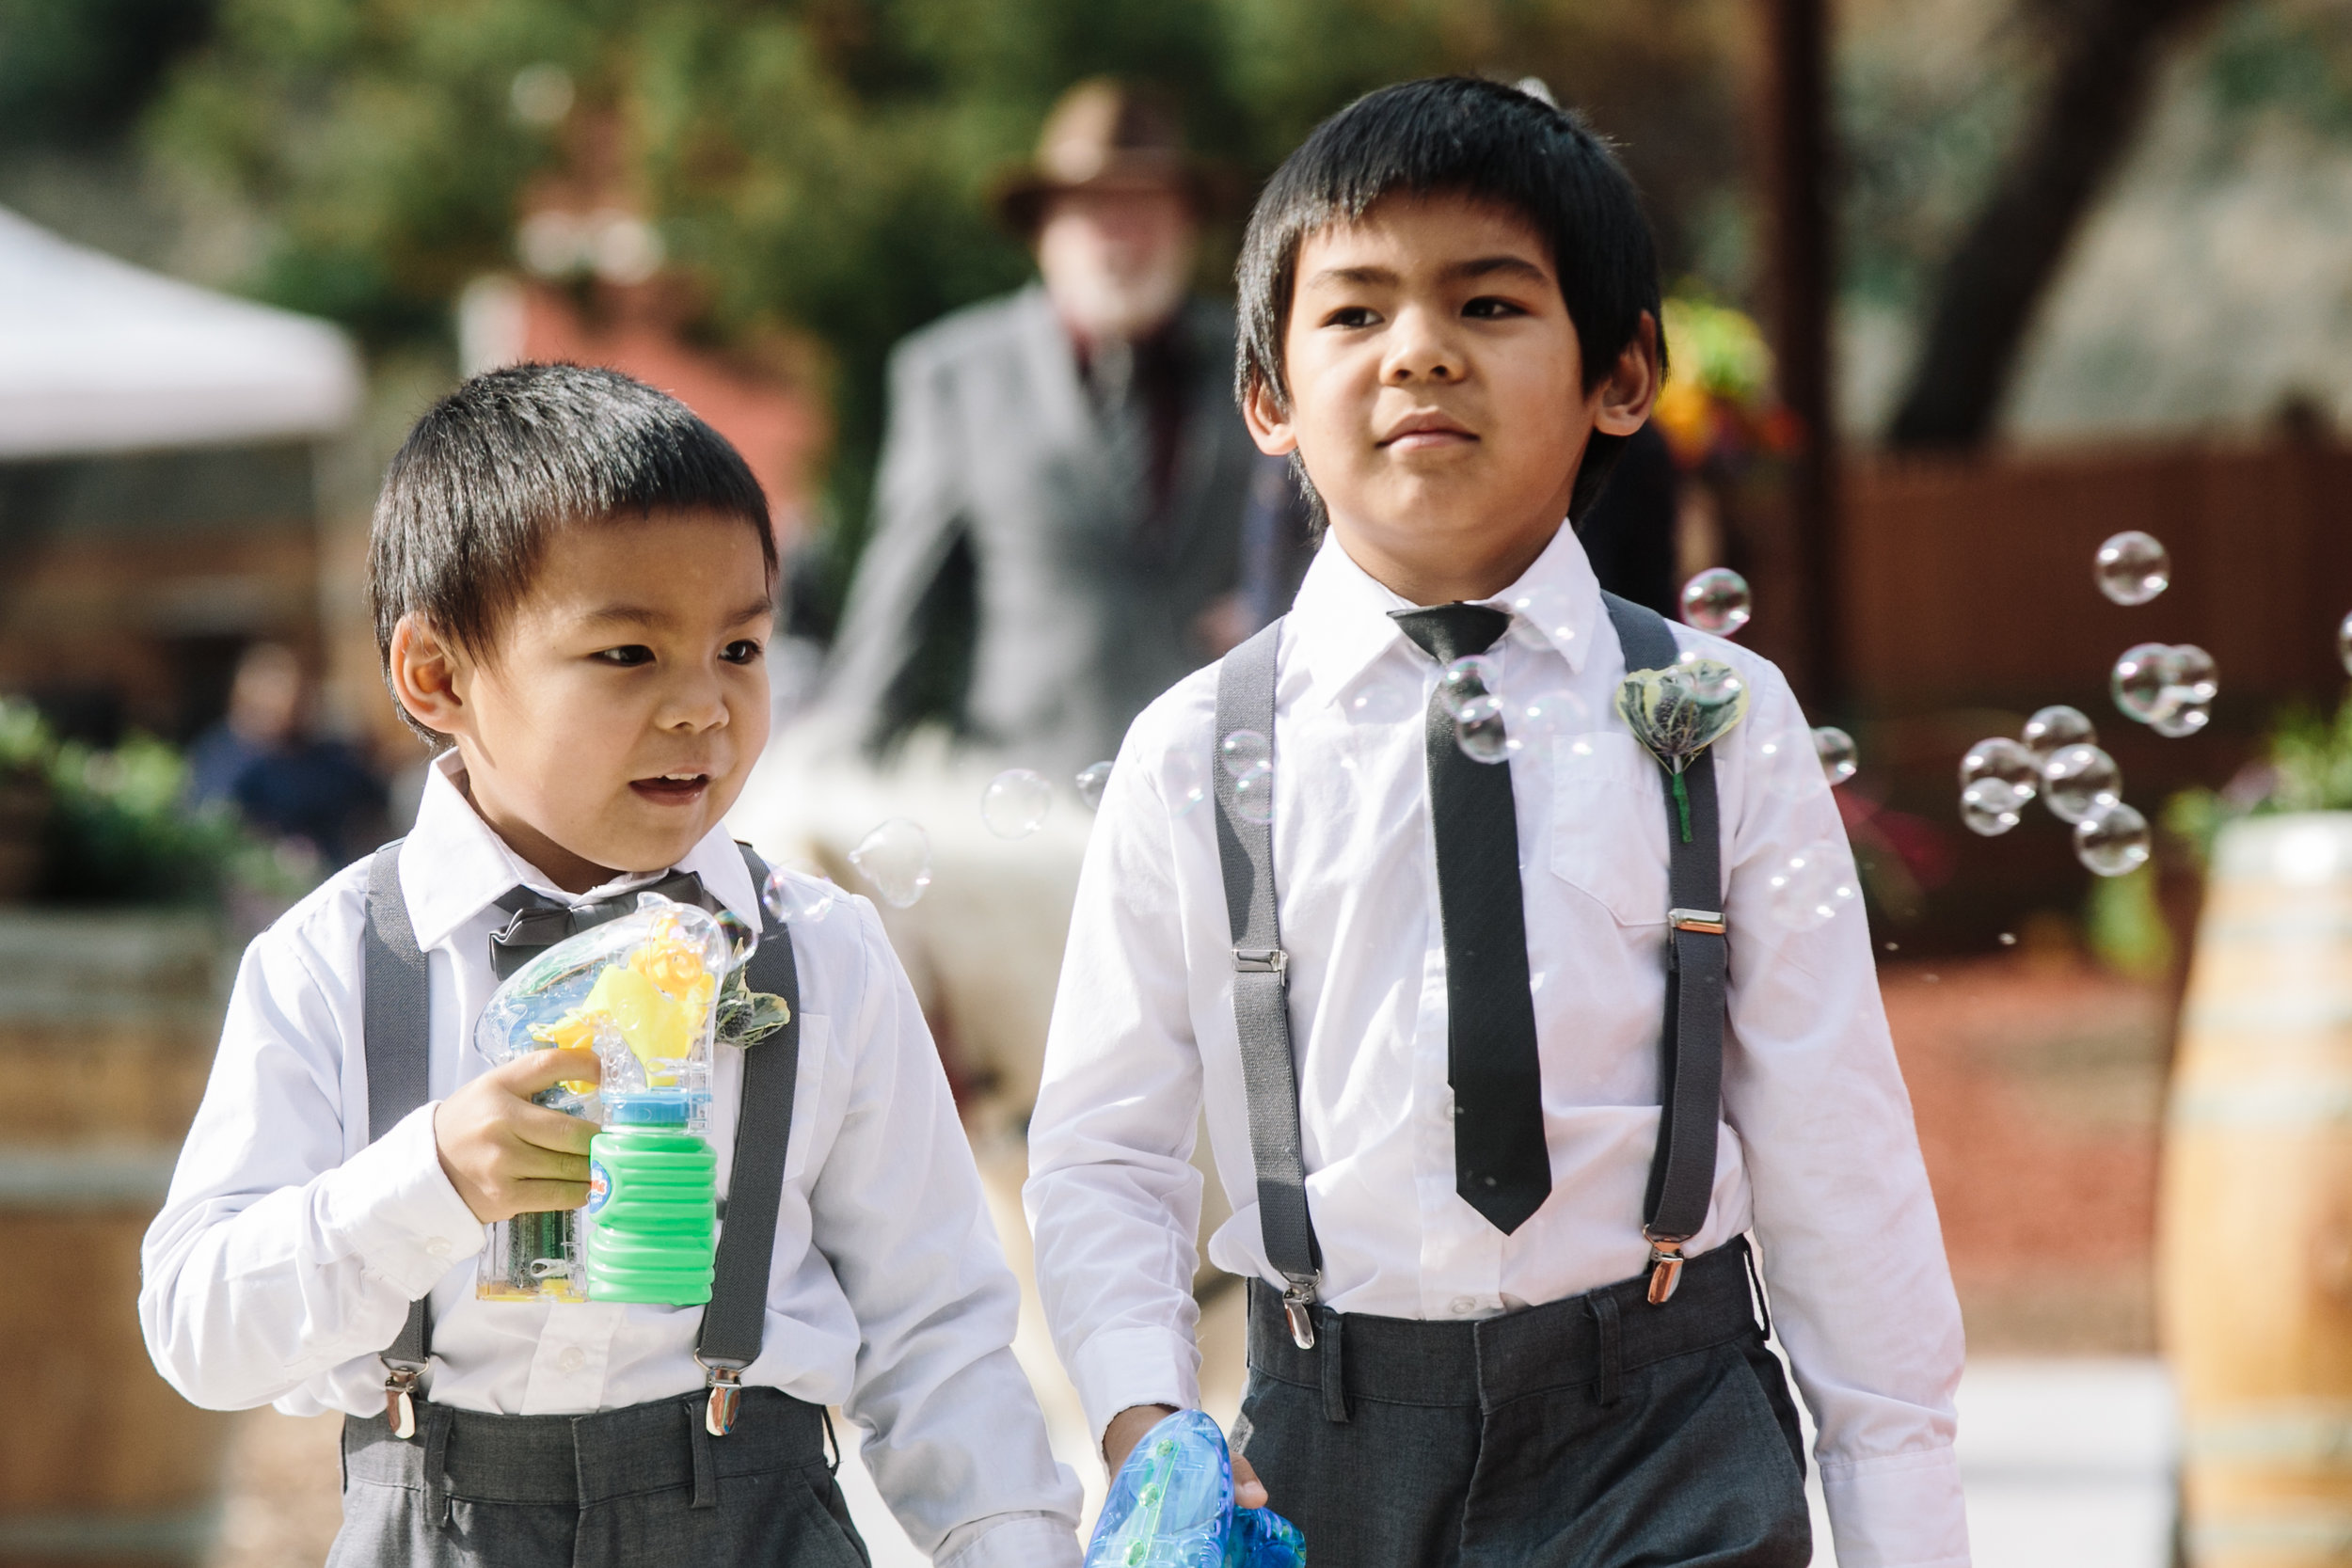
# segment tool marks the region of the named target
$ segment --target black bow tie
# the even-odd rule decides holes
[[[717,913],[719,906],[692,872],[675,871],[652,883],[580,905],[564,905],[523,886],[513,889],[497,900],[497,907],[511,913],[507,926],[490,936],[491,960],[501,982],[552,944],[636,911],[641,895],[654,894]]]

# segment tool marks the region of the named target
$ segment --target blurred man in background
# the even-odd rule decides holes
[[[297,653],[280,643],[262,641],[246,648],[238,664],[225,718],[192,742],[188,754],[187,800],[192,806],[219,800],[232,805],[250,827],[275,841],[297,843],[329,869],[350,860],[381,832],[387,806],[387,788],[352,746],[312,732],[312,685]]]
[[[1241,525],[1257,458],[1231,398],[1232,311],[1190,293],[1209,179],[1184,150],[1172,105],[1141,88],[1101,78],[1073,87],[1047,119],[1035,162],[1004,180],[998,198],[1003,217],[1031,240],[1041,281],[1015,294],[961,310],[908,340],[897,352],[873,537],[857,571],[819,704],[873,752],[926,720],[943,722],[962,745],[1061,776],[1113,755],[1130,720],[1152,698],[1255,628],[1236,595]]]

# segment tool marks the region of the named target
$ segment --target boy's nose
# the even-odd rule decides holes
[[[1449,333],[1443,331],[1428,310],[1408,309],[1398,313],[1392,328],[1385,379],[1395,385],[1420,380],[1451,381],[1459,379],[1465,368]]]

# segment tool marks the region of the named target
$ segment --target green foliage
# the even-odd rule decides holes
[[[994,226],[987,197],[997,172],[1027,153],[1050,103],[1076,78],[1109,71],[1166,85],[1184,102],[1196,146],[1248,182],[1263,175],[1314,121],[1367,88],[1438,70],[1542,76],[1619,140],[1661,216],[1670,269],[1703,274],[1722,249],[1703,230],[1737,203],[1743,181],[1734,0],[222,0],[215,41],[182,70],[151,121],[151,143],[182,178],[251,209],[269,239],[249,288],[275,301],[347,322],[377,345],[442,338],[454,294],[475,274],[510,265],[516,202],[532,182],[599,168],[644,207],[699,301],[690,329],[708,342],[755,351],[785,333],[813,334],[829,363],[839,436],[833,492],[843,560],[855,548],[882,422],[883,361],[893,342],[947,310],[1017,285],[1030,271],[1022,244]],[[559,66],[578,89],[567,121],[532,124],[510,102],[518,71]],[[1212,281],[1230,260],[1231,222],[1203,263]],[[1736,290],[1740,277],[1701,276],[1703,285]]]
[[[135,120],[173,58],[200,40],[211,24],[212,0],[0,0],[0,147],[86,147],[114,139]]]
[[[2352,11],[2336,0],[2259,0],[2231,8],[2224,15],[2208,54],[2205,75],[2216,103],[2225,114],[2241,117],[2278,112],[2337,136],[2352,136]]]
[[[2289,709],[2272,733],[2266,761],[2246,770],[2224,790],[2191,789],[2173,796],[2165,812],[2166,828],[2202,857],[2208,856],[2221,828],[2238,817],[2256,815],[2352,810],[2352,693],[2348,693],[2332,719],[2305,708]]]
[[[225,806],[190,811],[183,806],[186,768],[175,749],[151,736],[134,735],[109,752],[56,740],[29,704],[0,698],[0,770],[40,776],[48,785],[50,804],[45,825],[40,895],[50,902],[153,905],[210,901],[237,885],[284,900],[308,889],[312,868],[289,863],[248,832]]]
[[[2110,969],[2133,978],[2155,979],[2169,973],[2173,959],[2173,942],[2156,897],[2157,872],[2152,863],[2120,878],[2092,878],[2086,914],[2087,936],[2092,952]]]

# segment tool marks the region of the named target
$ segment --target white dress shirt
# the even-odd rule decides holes
[[[1561,1299],[1638,1275],[1648,1254],[1639,1227],[1658,1127],[1669,869],[1664,775],[1613,711],[1626,662],[1582,549],[1565,527],[1518,583],[1490,602],[1514,615],[1495,651],[1506,707],[1543,693],[1565,720],[1549,738],[1523,726],[1512,769],[1552,1194],[1534,1217],[1506,1236],[1457,1196],[1448,1060],[1446,973],[1425,768],[1423,716],[1439,672],[1388,616],[1407,606],[1327,541],[1282,627],[1277,680],[1273,839],[1311,1211],[1322,1250],[1324,1299],[1338,1311],[1462,1321]],[[1963,1360],[1961,1323],[1906,1096],[1886,1028],[1850,853],[1802,713],[1773,666],[1733,643],[1676,626],[1677,644],[1733,664],[1753,693],[1749,716],[1714,747],[1731,951],[1722,1128],[1710,1218],[1691,1254],[1756,1233],[1779,1335],[1820,1428],[1819,1458],[1843,1568],[1947,1568],[1968,1561],[1951,1404]],[[1199,1403],[1191,1277],[1200,1181],[1187,1161],[1203,1101],[1216,1167],[1234,1209],[1208,1246],[1217,1266],[1281,1285],[1263,1249],[1232,998],[1232,942],[1206,772],[1214,753],[1216,667],[1177,686],[1136,720],[1111,774],[1083,871],[1034,1119],[1027,1199],[1047,1319],[1097,1430],[1129,1405]]]
[[[593,1413],[690,1393],[706,1381],[693,1354],[702,1310],[645,1305],[485,1302],[475,1298],[473,1261],[485,1234],[439,1166],[428,1102],[371,1146],[361,1012],[367,863],[340,873],[254,942],[243,960],[207,1092],[143,1252],[142,1323],[155,1364],[176,1389],[204,1407],[381,1414],[385,1370],[378,1359],[420,1295],[431,1304],[430,1398],[463,1410],[526,1415]],[[1051,1457],[1035,1396],[1009,1351],[1019,1304],[930,1037],[870,905],[856,897],[792,929],[801,991],[801,1056],[762,1348],[742,1381],[845,1409],[870,1434],[863,1452],[881,1491],[917,1546],[960,1568],[1077,1564],[1078,1485]],[[435,1102],[488,1067],[472,1045],[472,1025],[496,986],[488,938],[506,919],[493,901],[517,884],[573,903],[485,826],[453,781],[460,771],[453,752],[433,768],[402,861],[406,906],[430,973],[430,1091]],[[726,832],[714,830],[681,863],[736,914],[761,921],[751,876]],[[721,1048],[709,1120],[722,1194],[729,1182],[742,1062]],[[653,880],[633,876],[581,899]]]

